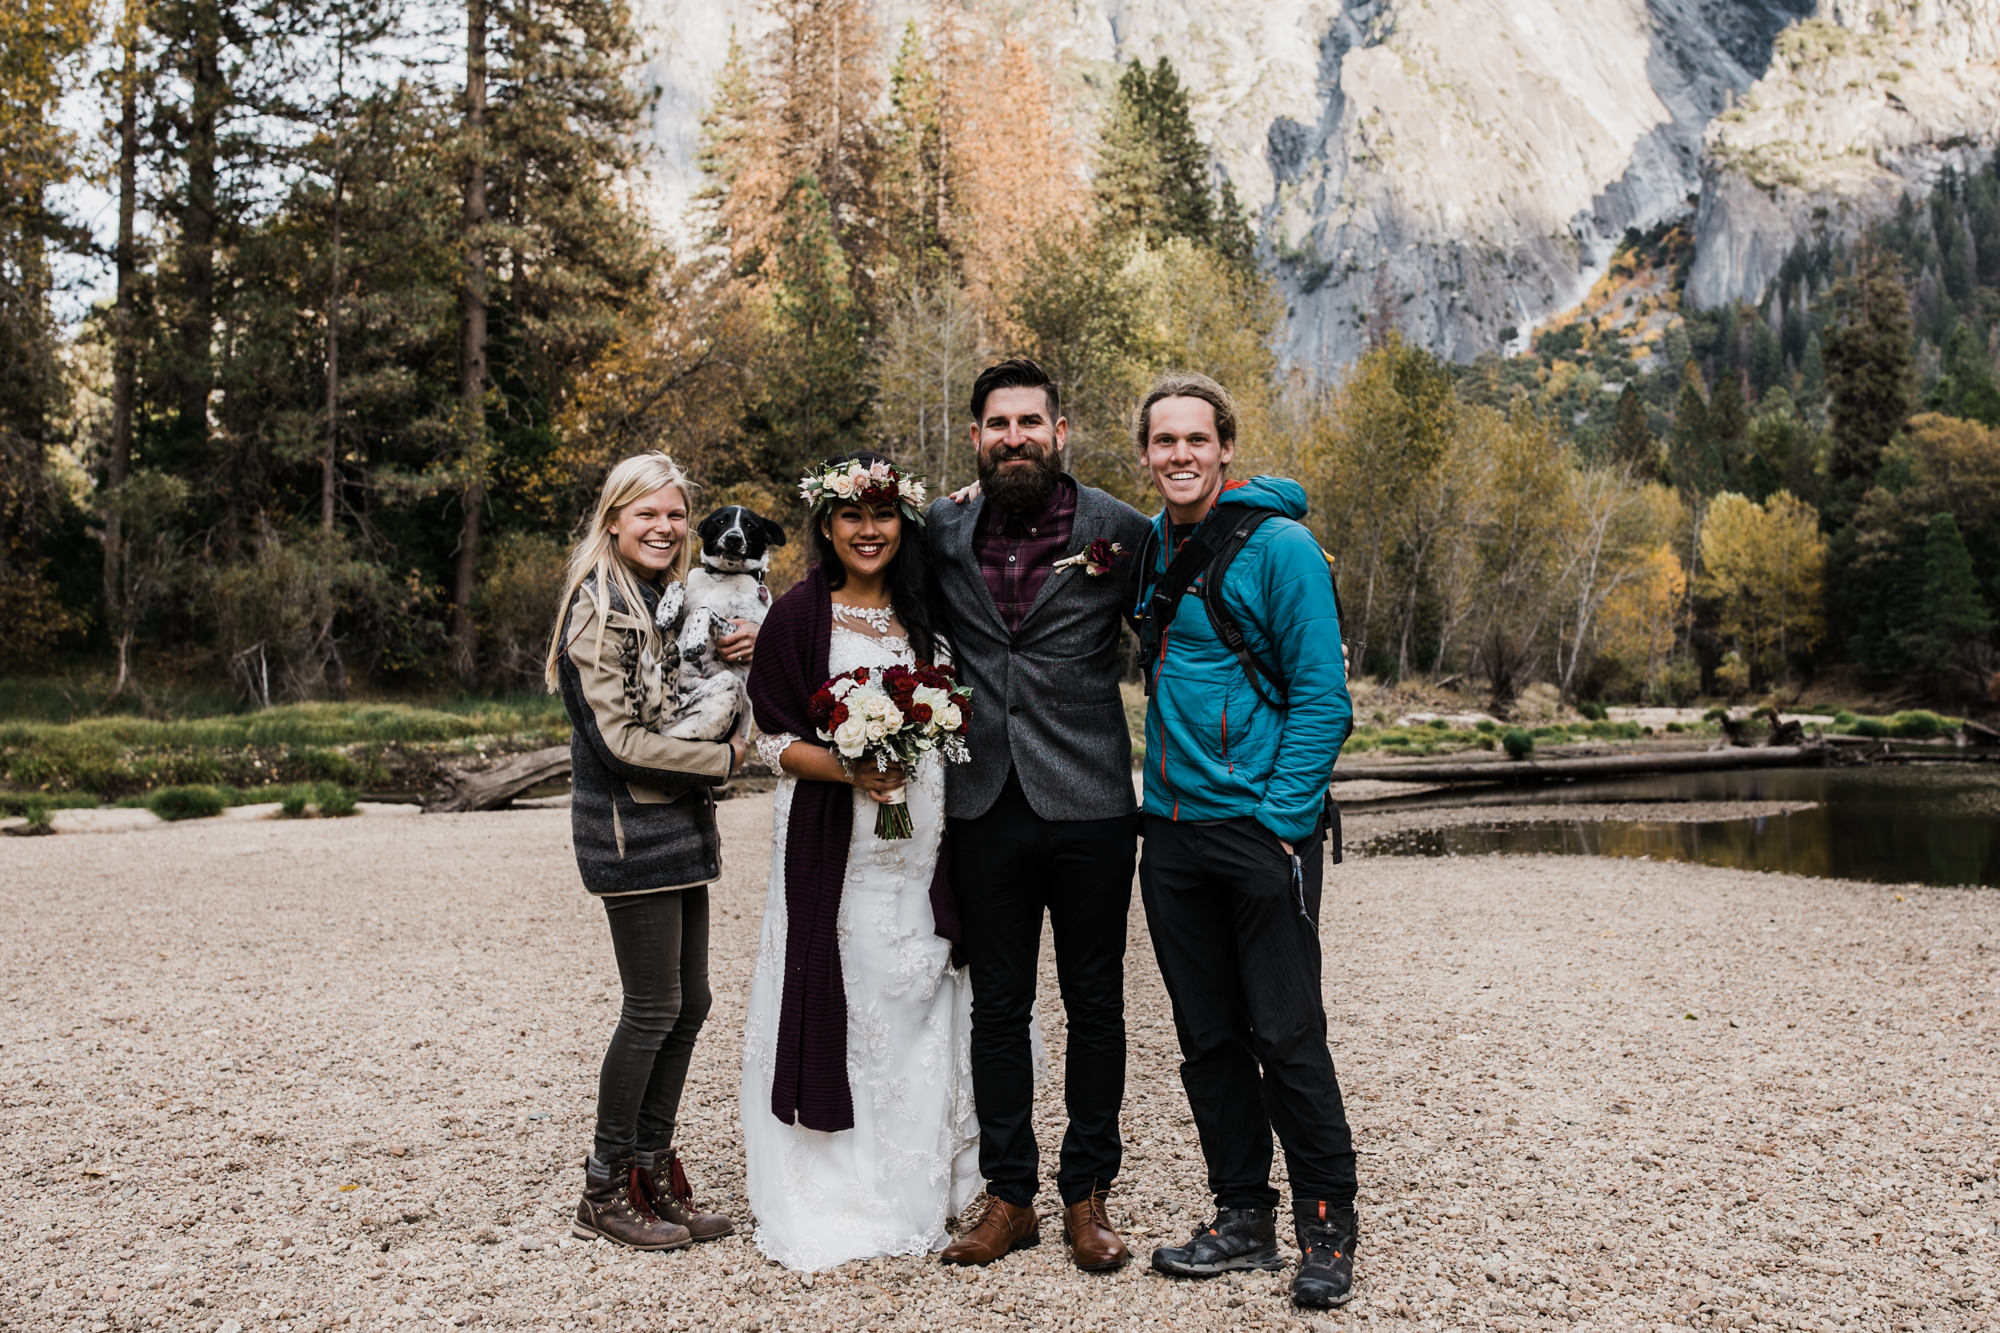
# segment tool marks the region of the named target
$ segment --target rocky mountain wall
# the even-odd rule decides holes
[[[1990,156],[2000,138],[2000,4],[1990,0],[1821,0],[1813,16],[1779,36],[1768,70],[1738,103],[1718,117],[1705,135],[1695,258],[1686,297],[1699,307],[1760,298],[1797,241],[1825,234],[1844,241],[1894,209],[1904,192],[1927,193],[1947,165],[1962,170]]]
[[[1257,211],[1262,241],[1289,304],[1284,353],[1316,375],[1330,377],[1365,345],[1370,321],[1386,315],[1408,336],[1456,360],[1519,342],[1538,321],[1576,304],[1603,269],[1624,231],[1678,213],[1700,194],[1694,300],[1709,303],[1758,294],[1796,238],[1818,225],[1856,226],[1905,187],[1991,144],[2000,121],[2000,0],[1251,0],[1027,0],[1007,8],[1012,31],[1034,34],[1061,80],[1090,103],[1128,59],[1172,58],[1192,93],[1196,122],[1245,203]],[[755,0],[636,0],[655,57],[644,75],[663,90],[656,119],[655,193],[663,218],[677,217],[693,188],[697,124],[733,29],[752,40],[763,22]],[[886,52],[923,0],[884,0],[878,9]]]

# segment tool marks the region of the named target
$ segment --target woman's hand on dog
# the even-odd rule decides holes
[[[720,638],[716,643],[723,661],[733,664],[748,664],[753,658],[754,646],[760,627],[757,623],[741,619],[733,619],[732,623],[738,627],[735,631]]]

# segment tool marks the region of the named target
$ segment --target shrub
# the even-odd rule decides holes
[[[1498,731],[1498,724],[1490,719],[1481,719],[1474,725],[1477,731],[1490,735]]]
[[[1681,723],[1677,721],[1671,721],[1665,724],[1665,731],[1668,733],[1678,734],[1685,733],[1686,727]]]
[[[1535,749],[1535,738],[1528,732],[1520,728],[1510,728],[1501,736],[1501,745],[1512,760],[1525,760]]]
[[[1858,716],[1850,710],[1843,708],[1837,711],[1834,717],[1834,725],[1839,728],[1851,728],[1858,720]]]
[[[1607,720],[1608,714],[1604,706],[1600,703],[1593,701],[1583,701],[1576,705],[1578,713],[1588,720],[1600,722]]]
[[[182,786],[164,788],[153,793],[146,801],[146,808],[164,820],[174,821],[217,816],[232,803],[228,795],[219,789],[211,786]]]
[[[1889,732],[1894,737],[1910,739],[1931,739],[1950,729],[1950,724],[1936,713],[1920,710],[1901,712],[1890,719]]]
[[[1657,706],[1685,706],[1696,698],[1700,690],[1700,670],[1696,663],[1686,658],[1677,658],[1661,667],[1647,683],[1646,693],[1648,701]]]
[[[350,790],[333,782],[298,783],[286,790],[281,800],[281,815],[286,818],[301,818],[313,814],[328,818],[349,816],[356,812],[356,795]]]
[[[1889,733],[1889,725],[1883,719],[1871,717],[1861,717],[1856,719],[1850,730],[1852,734],[1865,737],[1878,739],[1886,737]]]
[[[1427,725],[1431,728],[1439,730],[1449,730],[1452,725],[1448,719],[1441,717],[1429,719]]]
[[[1729,718],[1729,709],[1721,704],[1709,708],[1702,715],[1702,722],[1720,722]]]

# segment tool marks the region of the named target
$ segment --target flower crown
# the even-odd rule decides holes
[[[801,477],[799,493],[816,517],[837,503],[851,502],[872,505],[894,500],[905,520],[920,524],[924,522],[922,507],[928,496],[921,476],[901,470],[882,459],[868,464],[852,460],[831,460]]]

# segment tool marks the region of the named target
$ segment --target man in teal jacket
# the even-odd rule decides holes
[[[1317,922],[1326,854],[1327,782],[1352,723],[1336,604],[1326,558],[1304,525],[1304,489],[1286,478],[1227,479],[1236,433],[1233,407],[1223,387],[1201,375],[1174,375],[1158,382],[1140,410],[1137,435],[1148,473],[1166,503],[1155,523],[1142,615],[1173,559],[1220,504],[1272,510],[1228,565],[1219,590],[1196,582],[1163,625],[1147,626],[1153,689],[1147,716],[1141,892],[1159,965],[1170,995],[1184,1060],[1181,1069],[1216,1200],[1217,1216],[1185,1245],[1155,1249],[1152,1265],[1171,1276],[1202,1277],[1244,1268],[1279,1269],[1271,1168],[1273,1128],[1286,1153],[1300,1263],[1292,1285],[1293,1302],[1314,1309],[1343,1304],[1352,1294],[1356,1180],[1352,1141],[1327,1040]],[[1259,679],[1216,633],[1203,598],[1219,597],[1267,679]]]

